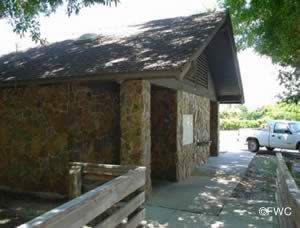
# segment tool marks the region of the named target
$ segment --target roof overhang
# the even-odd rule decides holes
[[[229,13],[227,13],[223,20],[215,30],[206,41],[191,58],[189,62],[185,64],[180,73],[176,75],[177,81],[173,79],[163,80],[152,80],[153,84],[175,89],[179,89],[202,96],[206,96],[212,100],[225,104],[244,103],[244,96],[242,83],[237,55],[236,47],[235,45],[231,21]],[[185,79],[189,71],[192,66],[192,62],[202,54],[203,52],[208,58],[211,81],[208,90]]]
[[[227,104],[232,103],[244,103],[244,96],[242,82],[239,67],[237,56],[236,48],[234,40],[232,26],[230,17],[228,12],[225,18],[207,40],[207,41],[199,50],[194,56],[191,60],[192,61],[196,58],[203,53],[208,57],[208,61],[210,73],[212,80],[215,96],[215,100],[221,103]],[[191,66],[191,64],[187,64],[186,68],[185,68],[180,77],[180,79],[184,80],[186,74]],[[201,91],[195,91],[196,86],[194,85],[192,89],[197,94],[201,94]],[[203,90],[203,88],[199,87],[199,90]],[[210,96],[211,100],[214,98]]]
[[[206,53],[208,57],[209,66],[210,70],[214,83],[216,95],[217,100],[221,103],[244,103],[244,96],[242,83],[238,61],[236,48],[233,35],[231,19],[228,13],[226,19],[223,25],[216,34],[212,40],[208,45],[206,49]]]

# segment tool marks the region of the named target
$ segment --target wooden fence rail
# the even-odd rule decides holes
[[[287,208],[287,207],[291,208],[291,215],[287,215],[283,214],[278,216],[280,228],[300,228],[300,191],[292,176],[289,171],[284,159],[281,153],[276,153],[277,161],[277,176],[276,183],[277,187],[276,194],[276,198],[277,206],[281,208]]]
[[[70,163],[70,196],[76,198],[18,227],[21,228],[36,228],[53,227],[60,228],[71,227],[78,228],[84,226],[100,228],[111,228],[116,227],[120,228],[139,227],[144,217],[144,210],[143,206],[145,199],[145,194],[144,189],[145,183],[146,167],[129,167],[113,165],[107,165],[84,163]],[[105,183],[81,195],[85,180],[99,181]]]

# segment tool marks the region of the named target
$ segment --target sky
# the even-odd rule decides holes
[[[101,34],[101,32],[111,30],[116,31],[121,27],[125,25],[142,23],[150,20],[166,18],[178,16],[184,16],[207,11],[217,7],[216,0],[186,0],[182,1],[174,0],[121,0],[117,7],[111,6],[111,7],[96,5],[90,8],[86,8],[82,9],[79,15],[67,16],[63,7],[49,17],[40,17],[42,37],[47,39],[49,43],[70,39],[76,39],[81,35],[87,33],[96,33]],[[271,60],[267,57],[260,56],[250,49],[238,53],[240,68],[244,90],[245,98],[245,105],[250,108],[255,108],[276,102],[275,98],[280,90],[277,79],[278,67],[272,64]],[[0,40],[0,55],[6,54],[18,50],[25,50],[36,45],[27,37],[21,38],[12,32],[12,28],[9,24],[7,20],[0,20],[0,29],[1,33]]]

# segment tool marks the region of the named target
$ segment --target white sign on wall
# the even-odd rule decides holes
[[[185,114],[184,116],[183,114],[183,145],[192,144],[193,142],[193,115],[189,115]]]

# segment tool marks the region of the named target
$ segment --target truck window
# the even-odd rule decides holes
[[[291,123],[290,122],[289,127],[291,131],[296,133],[299,132],[300,132],[300,123]]]
[[[282,133],[280,134],[286,133],[289,129],[288,124],[284,123],[276,123],[274,127],[274,133]]]

